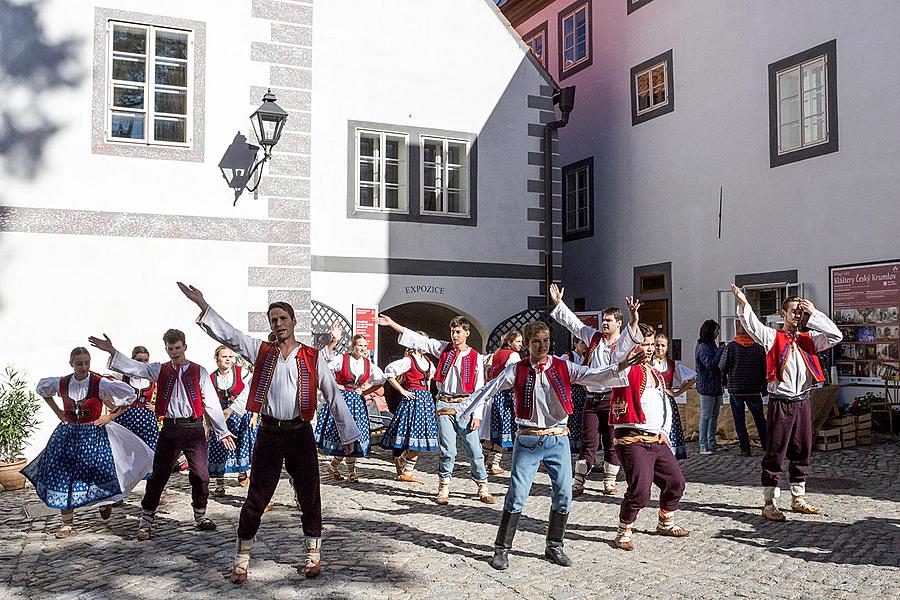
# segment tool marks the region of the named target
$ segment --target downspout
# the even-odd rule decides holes
[[[559,106],[561,113],[561,119],[550,122],[545,125],[543,134],[544,146],[544,211],[545,301],[548,309],[551,305],[549,288],[553,282],[553,261],[552,257],[553,243],[553,164],[552,141],[553,133],[559,129],[567,125],[570,113],[574,107],[575,95],[575,85],[559,89],[553,96],[553,103]]]

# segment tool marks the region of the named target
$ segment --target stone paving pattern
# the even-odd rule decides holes
[[[216,532],[199,532],[192,527],[188,477],[176,474],[169,484],[170,505],[157,516],[154,539],[146,543],[132,540],[140,513],[141,484],[105,524],[93,508],[75,511],[78,534],[60,541],[53,537],[60,519],[38,501],[32,489],[0,493],[0,598],[114,598],[124,600],[186,597],[259,598],[553,598],[756,598],[896,598],[900,587],[900,449],[895,438],[882,436],[870,446],[813,455],[809,499],[825,508],[822,516],[789,515],[787,524],[768,523],[760,516],[759,449],[752,458],[740,458],[736,448],[713,456],[698,456],[696,444],[683,467],[689,484],[677,520],[692,533],[682,540],[651,535],[656,519],[655,503],[641,513],[636,528],[636,551],[628,553],[613,548],[619,499],[600,495],[597,477],[589,481],[587,493],[575,503],[565,546],[575,565],[567,570],[542,559],[549,503],[549,479],[540,472],[520,522],[508,572],[496,572],[487,565],[499,518],[507,477],[492,477],[491,487],[499,502],[491,507],[477,501],[465,464],[457,465],[450,506],[442,507],[431,502],[437,486],[435,457],[422,458],[422,485],[395,482],[389,455],[381,451],[360,462],[362,481],[355,484],[325,482],[322,486],[325,527],[322,576],[313,580],[303,579],[304,549],[299,516],[285,475],[277,491],[275,509],[265,515],[252,556],[250,580],[239,588],[228,581],[238,517],[245,490],[230,478],[227,497],[210,500],[209,515],[220,525]]]

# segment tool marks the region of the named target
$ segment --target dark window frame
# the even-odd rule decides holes
[[[673,49],[670,49],[631,68],[629,81],[631,98],[631,108],[632,126],[639,124],[674,111],[675,107]],[[638,103],[636,81],[637,75],[662,62],[665,62],[667,104],[638,115]],[[650,93],[652,94],[652,87]]]
[[[470,133],[366,121],[348,120],[347,195],[347,218],[465,226],[477,226],[478,135]],[[357,148],[356,143],[356,132],[359,129],[400,133],[408,135],[407,194],[407,212],[383,212],[375,210],[358,210],[356,206],[356,187],[358,183],[356,175]],[[422,214],[421,176],[421,140],[422,136],[429,137],[456,139],[469,142],[468,169],[468,194],[469,216],[458,216]]]
[[[653,0],[626,0],[627,14],[631,14],[649,3]]]
[[[557,13],[558,35],[557,41],[558,67],[558,81],[562,81],[580,71],[592,65],[593,57],[592,4],[593,0],[577,0]],[[563,26],[563,17],[583,7],[587,6],[587,58],[583,61],[575,65],[568,69],[564,69],[564,49]]]
[[[837,71],[836,38],[768,65],[769,119],[769,134],[770,168],[776,167],[839,151],[839,131],[837,93]],[[825,56],[826,90],[826,122],[829,141],[779,154],[778,91],[777,73],[821,56]]]
[[[594,177],[594,159],[592,156],[575,162],[562,167],[561,171],[562,179],[561,183],[562,187],[562,227],[563,233],[562,238],[564,242],[593,237],[594,233],[594,221],[595,217],[594,204],[594,190],[595,186]],[[568,208],[567,205],[567,192],[566,185],[567,175],[571,172],[587,167],[588,195],[588,227],[572,232],[568,232],[567,221]]]
[[[534,38],[543,33],[544,43],[544,48],[543,57],[538,59],[542,66],[547,67],[548,41],[548,21],[545,21],[531,30],[524,35],[522,37],[523,42],[530,47],[529,40]]]

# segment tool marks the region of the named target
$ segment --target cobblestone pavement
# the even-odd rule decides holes
[[[635,552],[628,553],[612,548],[619,499],[600,495],[598,480],[589,481],[587,493],[575,503],[565,546],[575,565],[565,570],[542,559],[549,503],[549,478],[539,473],[520,524],[509,571],[496,572],[487,565],[500,513],[506,477],[492,478],[491,486],[499,501],[491,507],[478,502],[463,465],[457,467],[450,507],[432,503],[437,484],[435,458],[422,459],[423,485],[397,483],[388,455],[381,452],[361,461],[361,483],[322,483],[325,523],[323,574],[313,581],[302,578],[304,551],[299,519],[286,478],[277,489],[275,509],[264,516],[251,561],[250,581],[238,588],[227,580],[238,516],[245,490],[230,479],[226,498],[210,500],[209,515],[220,525],[216,532],[200,532],[191,527],[190,490],[185,475],[172,476],[168,511],[158,515],[153,541],[133,541],[143,483],[104,524],[92,508],[76,512],[77,535],[59,541],[52,536],[60,521],[38,501],[32,490],[0,493],[0,598],[116,598],[121,600],[187,597],[308,598],[606,598],[664,597],[687,598],[821,598],[896,597],[900,584],[900,449],[895,438],[877,437],[875,445],[814,455],[809,491],[811,501],[825,507],[823,516],[789,515],[786,524],[768,523],[760,517],[759,456],[740,458],[736,449],[713,456],[693,455],[683,466],[689,484],[677,519],[692,532],[685,540],[654,536],[655,508],[644,509],[638,520]]]

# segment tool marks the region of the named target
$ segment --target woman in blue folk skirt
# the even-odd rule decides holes
[[[210,494],[214,497],[223,497],[225,493],[225,473],[237,473],[239,483],[245,487],[249,483],[247,472],[250,468],[253,448],[255,441],[255,429],[252,422],[252,414],[246,411],[246,404],[250,386],[245,380],[245,375],[241,367],[234,364],[235,358],[233,351],[225,345],[220,345],[213,354],[218,367],[210,376],[226,420],[226,426],[235,437],[235,450],[228,450],[212,435],[208,441],[208,464],[209,476],[216,479],[216,486]]]
[[[681,419],[676,398],[695,385],[696,374],[690,369],[684,365],[668,358],[668,339],[665,334],[657,333],[655,343],[656,344],[653,367],[661,373],[666,385],[666,394],[669,400],[669,407],[672,412],[671,429],[668,435],[671,449],[677,460],[681,461],[687,459],[687,452]]]
[[[146,379],[126,376],[121,379],[135,391],[136,400],[119,415],[114,421],[136,435],[155,451],[159,434],[159,420],[152,407],[155,399],[156,383]],[[150,354],[145,346],[136,346],[132,351],[131,358],[144,363],[149,362]],[[144,478],[148,479],[152,474],[152,470]]]
[[[385,369],[385,376],[389,384],[400,392],[402,397],[393,418],[382,437],[380,446],[393,451],[398,480],[415,483],[419,481],[414,475],[420,452],[435,452],[439,450],[434,398],[429,391],[430,383],[435,371],[434,366],[422,352],[408,349],[404,357],[389,364]]]
[[[490,410],[484,413],[490,417],[482,420],[481,427],[482,444],[487,453],[485,459],[488,473],[501,476],[504,472],[500,464],[503,452],[513,447],[514,441],[514,411],[512,390],[504,390],[493,397],[490,401]],[[491,355],[487,371],[486,382],[496,377],[509,365],[517,363],[521,358],[519,353],[523,344],[523,339],[519,330],[511,330],[503,336],[500,349]]]
[[[570,446],[572,455],[577,457],[581,449],[582,420],[584,405],[586,398],[586,387],[579,385],[571,385],[573,411],[569,418],[568,422]],[[582,364],[584,354],[587,350],[587,344],[577,337],[573,337],[572,343],[573,349],[562,356],[563,359],[568,360],[580,365]]]
[[[63,538],[73,534],[74,508],[100,504],[100,516],[104,521],[110,517],[112,503],[121,500],[148,472],[152,463],[153,452],[145,442],[125,428],[112,421],[136,398],[129,384],[110,380],[90,371],[90,353],[81,346],[71,352],[69,361],[74,373],[61,377],[44,378],[39,381],[36,392],[45,400],[61,422],[53,432],[44,450],[21,471],[32,483],[37,494],[47,506],[60,510],[63,525],[54,535]],[[61,409],[54,400],[57,394],[63,400]],[[104,415],[104,407],[110,408],[110,412]]]
[[[341,462],[346,461],[347,467],[347,482],[354,483],[358,481],[356,466],[356,458],[367,456],[370,448],[370,436],[369,417],[364,396],[384,383],[384,374],[378,366],[371,362],[368,356],[368,339],[362,333],[351,337],[350,352],[331,356],[328,365],[333,372],[337,383],[360,432],[360,437],[353,452],[348,455],[340,438],[336,422],[328,407],[323,407],[319,414],[315,432],[316,444],[327,454],[333,457],[327,466],[327,470],[332,480],[338,481],[345,479],[339,468]],[[332,340],[327,351],[331,355],[333,349],[343,332],[343,326],[336,322],[332,328]]]

